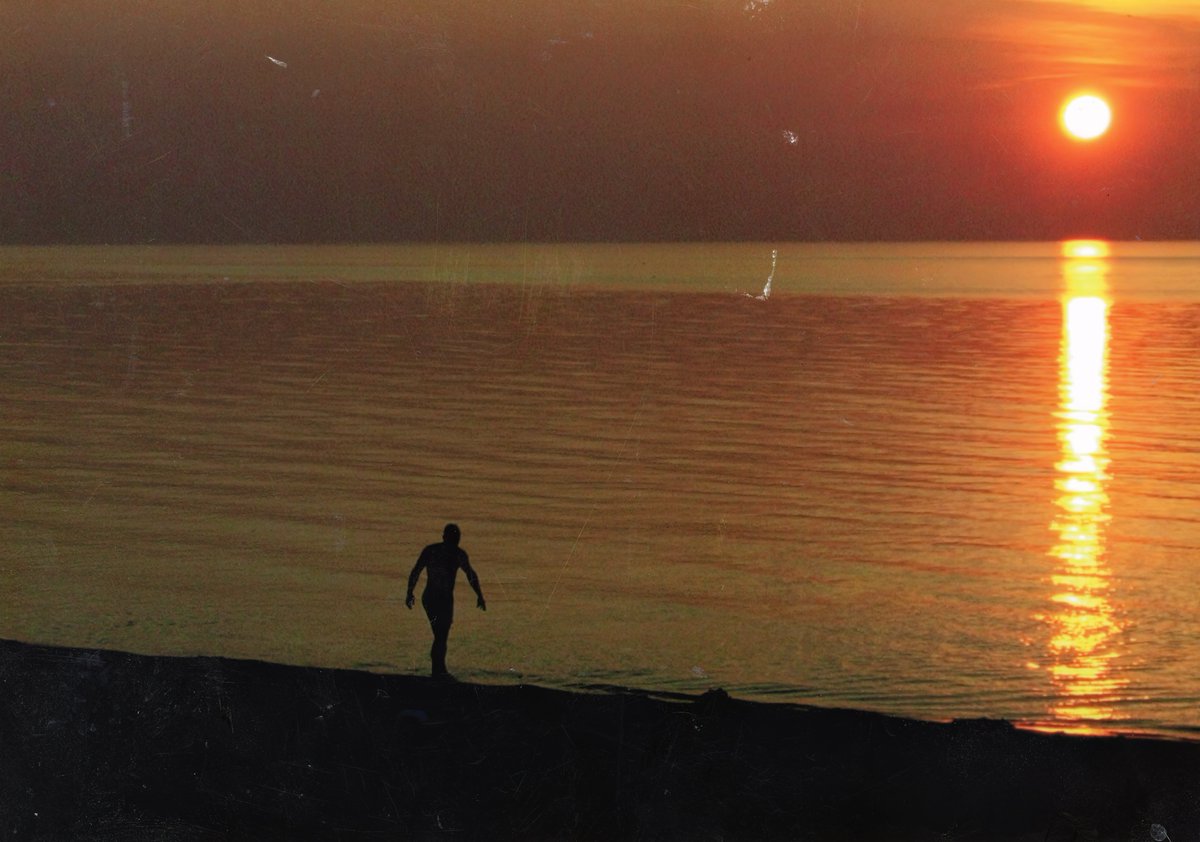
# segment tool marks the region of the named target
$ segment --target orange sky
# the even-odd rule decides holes
[[[126,0],[89,4],[21,1],[0,5],[0,237],[5,241],[261,241],[459,239],[601,240],[1194,238],[1200,228],[1200,157],[1195,154],[1200,78],[1200,15],[1178,2],[983,0],[937,4],[922,0],[718,0],[653,4],[580,0],[455,4],[390,0],[212,2]],[[1063,96],[1081,87],[1101,92],[1114,104],[1114,125],[1106,138],[1084,145],[1064,139],[1055,118]]]

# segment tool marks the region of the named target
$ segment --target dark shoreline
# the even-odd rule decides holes
[[[1151,840],[1151,825],[1163,825],[1176,841],[1194,837],[1200,826],[1200,744],[1153,739],[1041,735],[989,720],[928,723],[874,714],[732,700],[719,691],[672,701],[637,692],[582,694],[525,686],[488,686],[205,657],[173,658],[0,642],[0,834],[9,839],[221,839],[225,838],[460,839],[906,839]]]

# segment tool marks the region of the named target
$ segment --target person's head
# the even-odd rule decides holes
[[[461,538],[461,533],[459,527],[453,523],[449,523],[444,527],[443,534],[443,541],[453,546],[458,546]]]

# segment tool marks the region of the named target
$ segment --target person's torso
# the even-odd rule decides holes
[[[423,552],[426,558],[427,584],[427,589],[442,593],[453,593],[458,571],[467,555],[459,548],[442,543],[429,545]]]

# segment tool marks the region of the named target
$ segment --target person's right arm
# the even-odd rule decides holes
[[[406,607],[410,609],[414,606],[415,600],[414,591],[422,570],[427,566],[427,552],[423,550],[409,575],[406,599],[405,601]]]

